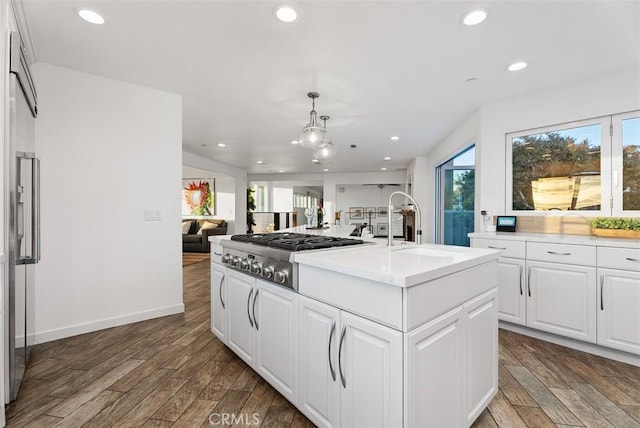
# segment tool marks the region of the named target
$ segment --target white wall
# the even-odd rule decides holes
[[[490,210],[492,215],[504,214],[506,210],[506,148],[505,135],[511,132],[640,109],[640,70],[634,69],[531,93],[486,105],[464,122],[433,150],[427,156],[428,161],[427,190],[430,200],[433,200],[434,176],[435,167],[474,142],[476,143],[476,215],[475,228],[479,231],[484,230],[479,212],[483,210]],[[433,223],[433,208],[429,213],[429,221]],[[431,230],[431,235],[426,238],[428,243],[433,235]]]
[[[182,151],[182,158],[183,167],[191,167],[201,170],[214,172],[228,177],[233,178],[234,188],[234,211],[235,221],[229,221],[228,234],[244,234],[246,231],[246,201],[247,175],[245,171],[219,162],[196,155],[186,151]],[[230,184],[225,185],[230,188]]]
[[[177,200],[181,185],[181,98],[176,95],[45,64],[36,64],[34,71],[39,93],[40,114],[36,122],[36,146],[41,158],[42,196],[42,262],[37,266],[36,315],[36,342],[42,342],[108,327],[183,311],[180,224],[180,204]],[[143,221],[144,209],[160,210],[161,221]]]

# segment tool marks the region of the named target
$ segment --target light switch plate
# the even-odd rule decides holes
[[[145,221],[159,221],[162,219],[161,215],[161,211],[157,209],[144,209],[143,216]]]

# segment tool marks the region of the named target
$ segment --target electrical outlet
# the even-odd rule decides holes
[[[160,210],[156,209],[144,209],[143,212],[143,216],[145,221],[159,221],[162,219],[161,212]]]

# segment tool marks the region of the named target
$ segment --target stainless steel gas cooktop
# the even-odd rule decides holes
[[[299,251],[324,249],[363,244],[363,240],[328,236],[294,233],[267,233],[259,234],[232,235],[231,240],[222,241],[223,252],[222,263],[228,267],[292,289],[297,290],[297,266],[292,259],[292,254]]]

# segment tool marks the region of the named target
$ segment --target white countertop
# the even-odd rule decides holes
[[[627,239],[605,238],[589,235],[548,234],[542,233],[523,233],[517,232],[513,233],[507,232],[479,232],[467,234],[471,238],[498,239],[504,240],[527,241],[534,242],[555,243],[583,245],[628,248],[640,248],[640,240],[634,239]]]
[[[365,245],[314,252],[302,252],[294,254],[294,260],[301,265],[307,265],[388,284],[404,287],[408,287],[454,273],[498,258],[500,251],[428,244],[419,246],[411,244],[397,245],[390,248],[383,245]]]

